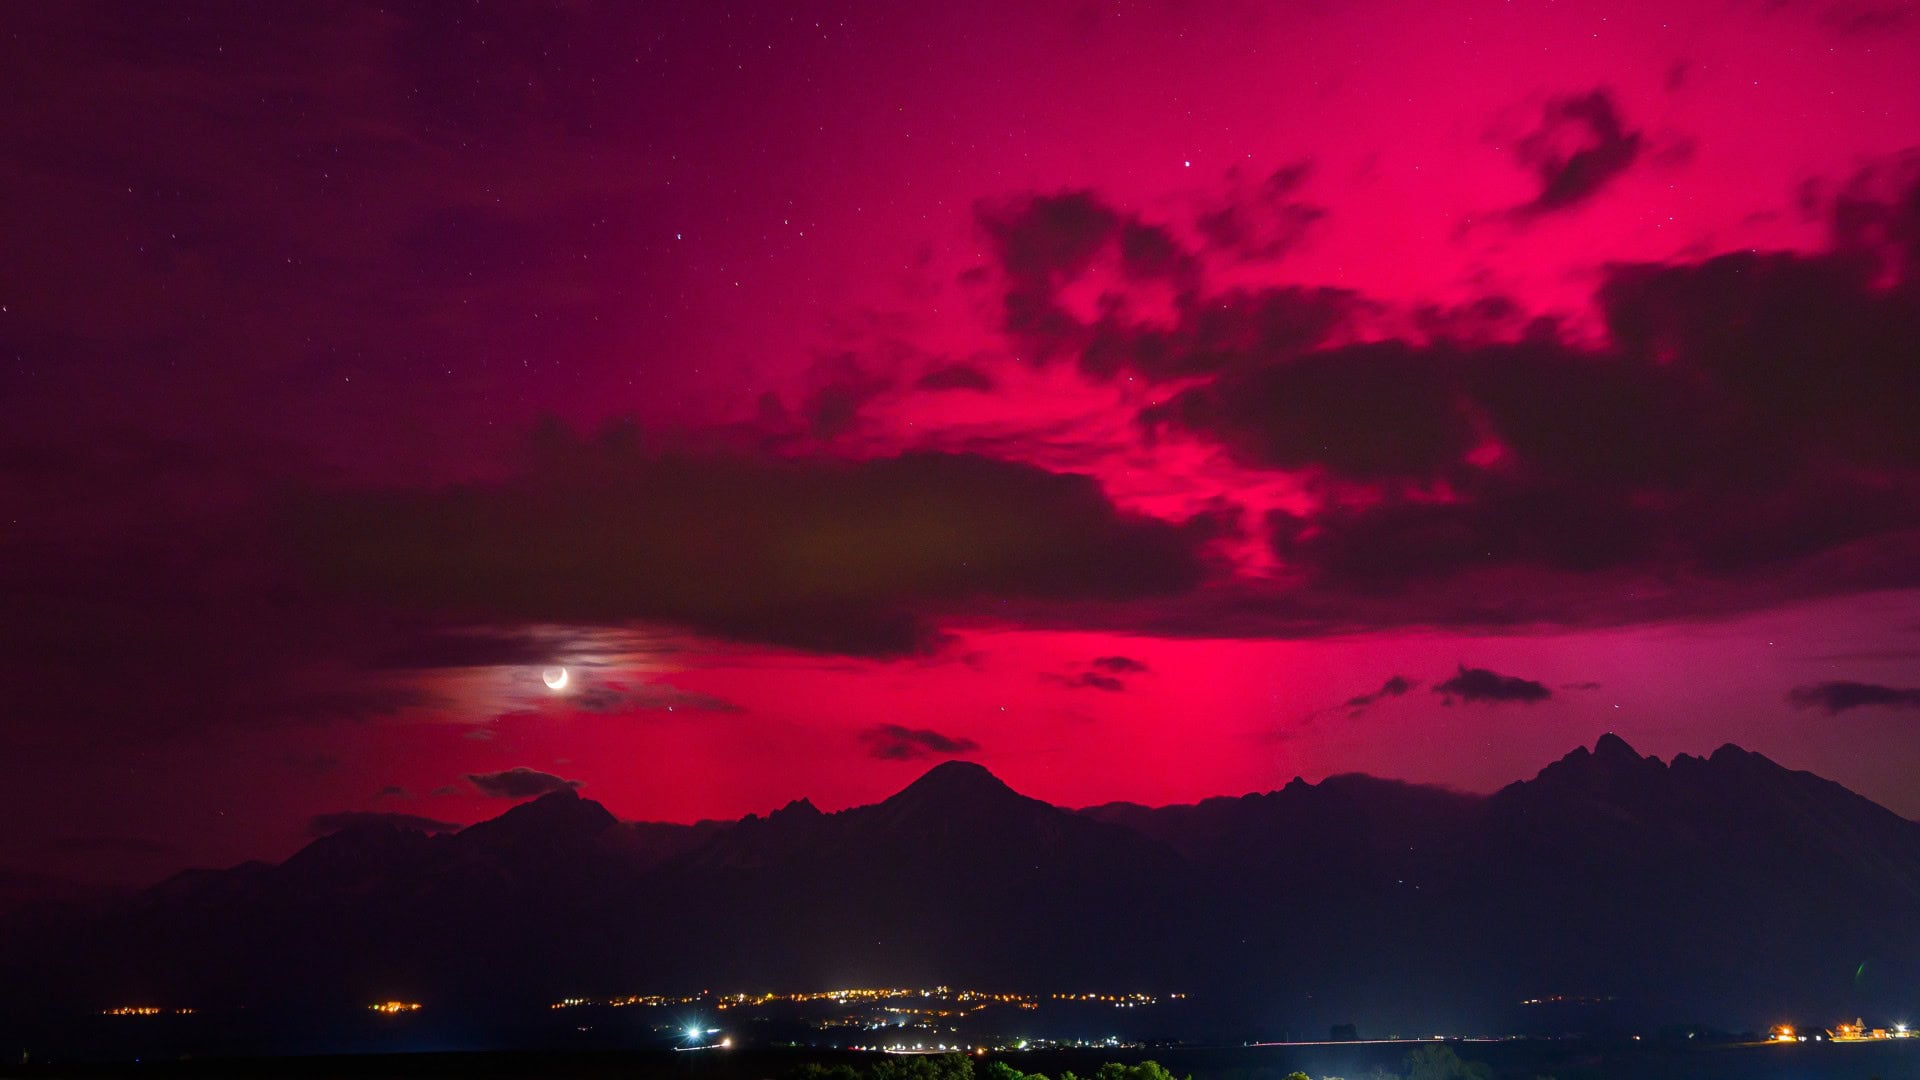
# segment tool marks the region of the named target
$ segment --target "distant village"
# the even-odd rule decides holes
[[[1904,1039],[1914,1036],[1906,1023],[1900,1023],[1890,1027],[1867,1027],[1863,1020],[1856,1018],[1852,1023],[1839,1023],[1832,1028],[1810,1034],[1798,1030],[1791,1025],[1778,1025],[1769,1030],[1769,1041],[1779,1043],[1800,1043],[1810,1041],[1853,1042]]]

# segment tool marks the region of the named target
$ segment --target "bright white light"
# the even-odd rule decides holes
[[[543,670],[542,679],[546,686],[554,691],[563,690],[569,683],[569,671],[563,666],[553,666]]]
[[[703,1030],[697,1027],[690,1027],[685,1034],[688,1041],[698,1041],[704,1033]]]

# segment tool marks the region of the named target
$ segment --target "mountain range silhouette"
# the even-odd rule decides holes
[[[1122,802],[1072,811],[1018,794],[977,763],[946,761],[881,803],[825,814],[805,800],[733,822],[625,823],[571,789],[546,795],[456,832],[432,835],[380,822],[355,824],[313,842],[284,862],[185,872],[127,899],[21,912],[0,923],[1,1003],[16,1016],[140,1000],[288,1009],[399,998],[474,1010],[540,1007],[565,995],[943,984],[1038,992],[1095,987],[1187,992],[1227,1023],[1497,1030],[1525,1022],[1523,1001],[1558,996],[1617,1002],[1632,1015],[1754,1029],[1782,1016],[1898,1015],[1920,1003],[1920,827],[1832,782],[1733,746],[1664,763],[1609,735],[1486,797],[1352,773],[1263,793],[1155,809]]]

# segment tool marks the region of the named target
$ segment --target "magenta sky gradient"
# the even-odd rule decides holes
[[[806,795],[827,809],[879,799],[949,752],[982,761],[1021,791],[1064,804],[1187,801],[1357,770],[1488,791],[1609,730],[1662,757],[1736,742],[1920,816],[1920,452],[1909,420],[1920,413],[1920,12],[1908,3],[1348,4],[524,5],[435,18],[348,7],[21,8],[0,45],[0,195],[13,210],[0,264],[0,641],[1,898],[290,852],[318,813],[379,809],[465,823],[503,807],[465,778],[521,766],[576,781],[621,817],[682,820],[761,812]],[[1539,685],[1546,697],[1442,692],[1466,668]],[[1873,705],[1817,695],[1824,682],[1888,688]],[[548,693],[538,671],[566,663],[569,692]]]

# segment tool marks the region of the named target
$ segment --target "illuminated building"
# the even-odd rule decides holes
[[[1851,1023],[1841,1023],[1827,1033],[1832,1040],[1838,1042],[1869,1041],[1884,1040],[1904,1036],[1903,1025],[1892,1030],[1885,1028],[1867,1028],[1861,1019],[1857,1018]]]

